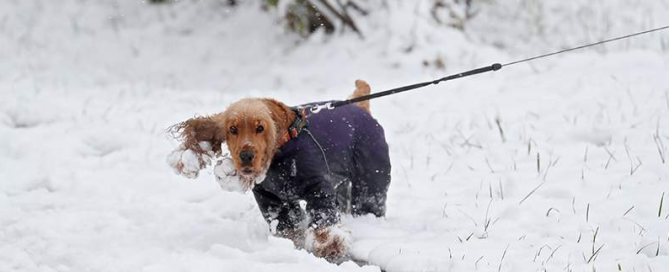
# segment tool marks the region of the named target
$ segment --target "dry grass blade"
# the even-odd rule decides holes
[[[589,263],[595,260],[601,250],[605,245],[606,244],[604,244],[600,246],[591,256],[587,261],[586,263]]]
[[[587,162],[588,154],[589,145],[588,147],[587,144],[585,150],[584,155],[583,162]]]
[[[554,249],[546,260],[545,263],[549,263],[547,262],[550,261],[553,257],[556,252],[563,246],[561,245],[559,246]]]
[[[557,209],[553,207],[552,207],[548,209],[545,216],[548,217],[550,215],[551,211],[555,211],[560,214],[562,213]]]
[[[662,163],[664,164],[666,161],[665,152],[666,154],[666,147],[665,147],[659,134],[655,135],[654,133],[653,138]]]
[[[635,208],[635,206],[633,206],[629,208],[623,215],[623,218],[625,216]]]
[[[501,119],[498,115],[495,119],[495,122],[498,128],[498,129],[502,142],[506,142],[506,138],[505,137],[504,132],[501,125]]]
[[[478,265],[479,261],[480,261],[485,257],[483,256],[482,256],[478,258],[475,263],[475,268],[478,269]]]
[[[524,197],[519,203],[520,206],[526,199],[527,199],[542,186],[547,182],[545,181],[544,181],[540,184]]]
[[[658,217],[661,217],[663,204],[663,201],[665,193],[663,192],[660,202],[658,212]]]
[[[498,272],[501,271],[502,266],[503,262],[504,259],[508,249],[510,245],[508,244],[504,251],[502,256],[500,262],[498,269]]]
[[[646,248],[656,243],[657,242],[652,242],[648,244],[641,247],[636,253],[636,254],[640,254],[641,251]]]

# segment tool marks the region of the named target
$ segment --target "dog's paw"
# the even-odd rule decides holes
[[[285,238],[291,240],[296,248],[301,249],[305,248],[305,229],[301,228],[297,228],[287,229],[279,231],[275,231],[274,235],[278,237]]]
[[[344,258],[348,255],[348,251],[350,247],[351,239],[351,233],[339,226],[333,226],[308,230],[305,239],[305,248],[316,256],[324,258],[331,262],[336,262]]]
[[[238,192],[242,193],[246,191],[248,186],[244,184],[246,184],[243,180],[237,173],[232,160],[229,156],[224,156],[222,160],[218,161],[214,169],[214,175],[218,184],[224,191],[233,192]]]
[[[211,164],[211,159],[216,156],[212,149],[211,143],[207,142],[200,142],[199,146],[203,152],[198,152],[181,146],[169,154],[167,158],[167,162],[176,174],[184,176],[191,179],[197,178],[200,170]]]

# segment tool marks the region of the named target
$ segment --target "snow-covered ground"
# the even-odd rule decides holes
[[[192,116],[219,112],[232,102],[247,96],[273,97],[291,104],[346,97],[352,90],[354,79],[365,79],[377,91],[582,43],[661,25],[669,9],[669,1],[543,1],[515,0],[486,7],[464,33],[435,24],[430,18],[428,1],[396,1],[361,22],[364,40],[348,32],[333,39],[317,34],[304,43],[287,34],[251,0],[227,11],[218,1],[182,1],[174,5],[148,7],[140,1],[2,0],[0,8],[0,271],[379,271],[666,271],[669,267],[669,164],[669,103],[669,32],[659,33],[599,48],[509,67],[499,71],[373,101],[372,112],[385,127],[394,171],[386,218],[344,218],[344,225],[354,233],[352,255],[372,265],[361,267],[351,262],[337,266],[293,248],[288,240],[271,237],[251,195],[222,192],[208,168],[196,181],[174,175],[164,158],[178,144],[164,134],[168,126]],[[423,63],[439,59],[445,63],[445,71]]]

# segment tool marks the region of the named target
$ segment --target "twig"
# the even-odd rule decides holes
[[[350,7],[359,12],[361,15],[366,16],[369,14],[369,11],[366,10],[362,8],[354,2],[350,1],[347,1],[346,5],[344,6],[349,7]]]
[[[326,0],[316,0],[319,2],[330,12],[336,16],[339,19],[347,26],[349,27],[355,32],[362,38],[364,38],[363,34],[360,31],[353,20],[347,15],[349,14],[345,12],[345,8],[344,10],[344,14],[343,14],[339,12]],[[313,7],[313,2],[310,3]],[[312,0],[306,0],[306,1],[310,1]]]

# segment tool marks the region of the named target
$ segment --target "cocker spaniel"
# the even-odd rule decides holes
[[[335,262],[348,256],[350,233],[340,226],[340,212],[355,215],[373,214],[378,217],[384,216],[386,209],[386,196],[391,178],[390,174],[391,166],[383,128],[371,115],[368,101],[317,111],[311,106],[322,103],[308,104],[292,108],[277,100],[248,98],[234,103],[222,112],[208,116],[196,117],[175,125],[169,129],[182,145],[169,156],[168,161],[178,174],[193,178],[214,159],[224,156],[226,144],[229,154],[228,165],[220,163],[214,171],[217,176],[234,176],[239,183],[237,187],[243,190],[252,190],[261,212],[274,235],[291,239],[297,247],[304,248],[316,255]],[[358,79],[352,98],[370,94],[370,86],[365,82]],[[224,181],[222,185],[229,186],[230,181]]]

